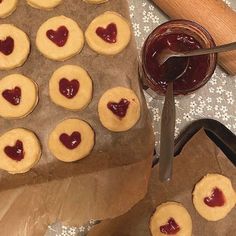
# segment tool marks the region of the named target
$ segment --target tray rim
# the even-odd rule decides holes
[[[187,143],[199,130],[204,129],[204,130],[209,138],[221,149],[229,160],[236,166],[236,135],[230,131],[227,127],[218,121],[213,119],[202,119],[194,121],[187,126],[175,140],[175,153],[174,155],[175,157],[180,154],[183,148]],[[154,151],[153,167],[154,166],[158,164],[158,158]]]

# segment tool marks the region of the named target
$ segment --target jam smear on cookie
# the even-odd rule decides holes
[[[96,33],[96,34],[106,42],[109,43],[116,43],[117,41],[117,27],[115,23],[110,23],[106,28],[100,27],[97,28]]]
[[[12,37],[8,36],[9,37],[5,37],[7,38],[3,40],[0,40],[0,52],[7,56],[11,54],[13,52],[14,48],[14,39]]]
[[[122,98],[119,103],[111,102],[110,101],[107,105],[107,108],[113,112],[113,114],[114,114],[120,118],[124,118],[126,115],[128,108],[130,104],[130,102],[126,99]]]
[[[17,87],[14,87],[16,88],[10,90],[10,89],[5,90],[2,92],[2,96],[10,103],[15,106],[19,105],[21,100],[21,88]]]
[[[59,138],[62,144],[67,148],[71,150],[72,150],[78,147],[81,142],[81,134],[78,132],[76,131],[74,132],[70,135],[69,135],[65,133],[61,134]]]
[[[79,90],[80,86],[80,85],[79,81],[74,79],[74,80],[69,81],[68,79],[64,78],[62,78],[59,82],[59,90],[62,95],[69,99],[73,99],[71,98],[75,97]]]
[[[180,230],[180,227],[173,218],[170,218],[167,223],[167,224],[160,226],[160,232],[164,234],[171,235],[177,234]]]
[[[51,29],[46,32],[47,37],[54,43],[59,47],[63,47],[66,43],[68,39],[69,33],[68,29],[64,26],[60,26],[56,31]]]
[[[209,196],[204,198],[204,203],[210,207],[220,207],[224,205],[225,203],[225,198],[223,193],[219,188],[215,187],[212,191],[211,196]]]
[[[17,140],[14,146],[6,146],[4,149],[5,154],[12,159],[16,161],[21,161],[24,157],[24,150],[22,141],[18,140]]]

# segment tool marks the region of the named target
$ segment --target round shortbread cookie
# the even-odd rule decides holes
[[[51,99],[54,103],[67,109],[74,110],[79,110],[85,108],[90,102],[92,98],[92,94],[93,88],[92,81],[89,76],[87,72],[82,68],[78,66],[72,65],[65,65],[56,70],[53,74],[49,82],[49,92]]]
[[[110,1],[108,0],[82,0],[85,2],[92,4],[99,4],[104,3]]]
[[[168,203],[164,203],[157,207],[155,212],[152,217],[150,221],[150,229],[153,236],[173,235],[180,236],[191,236],[192,234],[192,221],[190,216],[188,212],[180,203],[172,202],[166,202]]]
[[[77,119],[68,119],[58,124],[52,132],[49,137],[49,143],[48,141],[49,148],[53,155],[58,159],[65,162],[73,162],[84,158],[89,155],[93,148],[94,144],[94,132],[90,125],[84,121]]]
[[[42,0],[44,1],[40,0],[27,0],[27,3],[31,6],[38,9],[51,10],[57,6],[63,1],[61,0]]]
[[[0,168],[5,170],[12,174],[23,173],[28,171],[39,161],[41,154],[41,149],[39,141],[35,134],[31,131],[20,128],[16,128],[18,129],[13,129],[7,132],[0,137],[0,157],[1,155],[0,164]]]
[[[36,44],[39,51],[46,57],[53,60],[59,61],[63,61],[72,57],[80,52],[83,47],[84,43],[84,39],[83,32],[75,21],[71,19],[64,16],[57,16],[47,20],[46,22],[41,25],[37,33],[36,40]]]
[[[125,49],[129,43],[131,38],[131,30],[127,20],[117,13],[108,11],[97,17],[92,21],[86,30],[85,35],[88,45],[95,51],[100,54],[110,55],[114,55],[119,53]]]
[[[199,181],[196,185],[193,192],[193,203],[196,209],[200,215],[204,218],[209,221],[217,221],[224,218],[232,209],[236,203],[236,194],[232,186],[230,179],[222,175],[218,174],[208,174]]]
[[[12,14],[15,10],[17,6],[18,0],[0,0],[0,18],[5,18]]]
[[[30,49],[30,44],[28,36],[21,30],[18,28],[10,24],[3,24],[1,25],[0,26],[0,70],[7,70],[19,67],[25,62],[28,56]]]
[[[38,88],[37,84],[30,79],[20,74],[14,74],[7,76],[0,80],[0,116],[7,118],[21,118],[26,116],[31,113],[36,106],[38,102]]]
[[[98,111],[100,120],[104,127],[112,131],[119,132],[126,131],[133,127],[136,124],[140,117],[140,103],[138,98],[134,92],[130,89],[122,87],[116,87],[106,91],[101,98],[98,105]]]

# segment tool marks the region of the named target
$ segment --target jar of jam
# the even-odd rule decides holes
[[[198,49],[203,48],[210,48],[215,46],[214,41],[209,33],[201,26],[194,22],[186,20],[171,20],[157,27],[149,36],[145,42],[142,51],[142,63],[145,83],[153,90],[159,94],[164,96],[167,86],[166,77],[176,77],[176,75],[180,75],[178,79],[174,81],[174,95],[185,95],[191,93],[206,84],[206,83],[211,77],[215,69],[217,61],[217,55],[215,54],[206,55],[182,58],[173,57],[166,61],[164,64],[160,65],[158,55],[162,50],[167,49],[178,52]]]

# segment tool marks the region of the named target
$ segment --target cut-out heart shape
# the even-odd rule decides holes
[[[223,193],[219,188],[215,187],[212,191],[211,196],[205,197],[204,199],[204,203],[210,207],[220,207],[224,205],[225,203],[225,197]]]
[[[24,157],[24,150],[22,141],[18,140],[17,140],[14,146],[6,146],[4,149],[5,154],[12,159],[16,161],[21,161]]]
[[[127,110],[129,106],[130,102],[126,99],[124,99],[122,98],[119,103],[111,102],[110,101],[107,105],[108,109],[110,109],[113,113],[114,114],[119,117],[122,118],[126,116]]]
[[[69,99],[73,99],[71,98],[75,97],[79,90],[80,86],[80,85],[79,81],[74,79],[74,80],[69,81],[68,79],[64,78],[62,78],[59,83],[59,90],[62,95]]]
[[[21,98],[21,88],[17,87],[13,88],[15,89],[8,90],[10,89],[5,90],[2,92],[2,96],[10,103],[13,105],[15,105],[15,106],[20,104]]]
[[[78,147],[81,142],[81,134],[78,132],[76,131],[74,132],[70,135],[69,135],[65,133],[61,134],[59,138],[63,145],[67,148],[71,150],[72,150]]]
[[[54,43],[59,47],[63,47],[66,43],[68,39],[69,33],[68,29],[64,26],[61,26],[55,31],[51,29],[46,32],[47,37]]]
[[[97,28],[96,33],[97,35],[105,41],[109,43],[116,43],[117,41],[117,28],[116,24],[112,23],[110,23],[106,28],[100,27]]]
[[[7,56],[11,54],[13,52],[14,48],[14,39],[12,37],[8,36],[5,40],[0,40],[0,52],[1,52],[5,55]]]
[[[177,234],[180,230],[180,226],[177,224],[173,218],[170,218],[167,223],[167,224],[160,226],[160,232],[164,234],[171,235]]]

